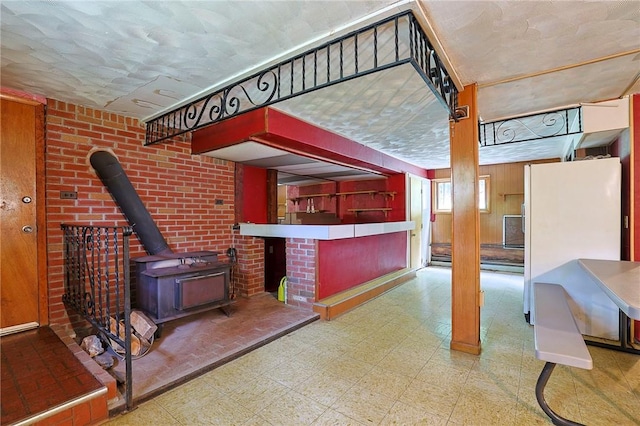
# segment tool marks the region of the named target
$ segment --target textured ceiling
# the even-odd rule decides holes
[[[124,1],[1,1],[1,86],[145,119],[210,90],[220,88],[262,68],[353,29],[411,7],[422,23],[429,23],[450,63],[449,72],[457,75],[463,84],[479,83],[478,101],[481,118],[487,121],[619,97],[640,91],[640,4],[636,1],[417,1],[376,0],[372,1]],[[403,66],[304,95],[276,105],[279,109],[367,145],[426,168],[448,167],[448,116],[443,108],[412,68]],[[527,160],[562,156],[566,141],[549,139],[480,149],[481,164]]]
[[[144,118],[211,87],[219,85],[306,44],[383,7],[386,1],[120,1],[3,1],[1,11],[2,85],[88,106],[103,108]]]

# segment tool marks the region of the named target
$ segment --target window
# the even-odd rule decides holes
[[[435,213],[450,212],[452,206],[451,187],[451,183],[450,179],[438,179],[433,181],[434,188],[433,189],[434,198],[433,207]]]
[[[432,180],[433,207],[434,213],[450,213],[452,208],[452,186],[450,178],[442,178]],[[479,177],[479,203],[478,207],[481,212],[489,212],[489,188],[490,178],[487,174]]]

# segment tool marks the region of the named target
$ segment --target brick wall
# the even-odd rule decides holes
[[[264,240],[260,238],[244,236],[239,236],[239,231],[235,231],[235,237],[232,245],[236,248],[238,255],[238,262],[233,269],[233,283],[237,294],[249,296],[264,292]]]
[[[144,147],[144,126],[135,119],[49,99],[46,122],[46,193],[48,272],[50,323],[69,325],[68,315],[61,300],[63,292],[63,253],[61,223],[78,223],[126,225],[126,220],[89,163],[89,156],[95,149],[106,149],[116,156],[171,248],[176,252],[199,250],[212,250],[224,253],[232,242],[232,234],[234,199],[234,163],[190,154],[190,143],[188,139]],[[146,255],[135,236],[131,240],[131,257]],[[77,199],[60,199],[60,191],[77,191]]]
[[[316,240],[297,238],[287,238],[286,243],[287,283],[287,303],[293,305],[311,309],[315,301],[316,291],[316,260],[317,244]]]

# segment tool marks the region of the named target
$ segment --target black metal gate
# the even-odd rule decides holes
[[[132,378],[131,327],[130,317],[131,309],[129,238],[133,231],[131,227],[62,224],[64,243],[64,293],[62,298],[65,305],[83,316],[98,332],[124,349],[125,371],[125,395],[126,409],[130,410],[133,406],[132,395]]]

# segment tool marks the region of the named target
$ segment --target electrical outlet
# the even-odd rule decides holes
[[[77,192],[75,191],[60,191],[60,199],[77,199]]]

